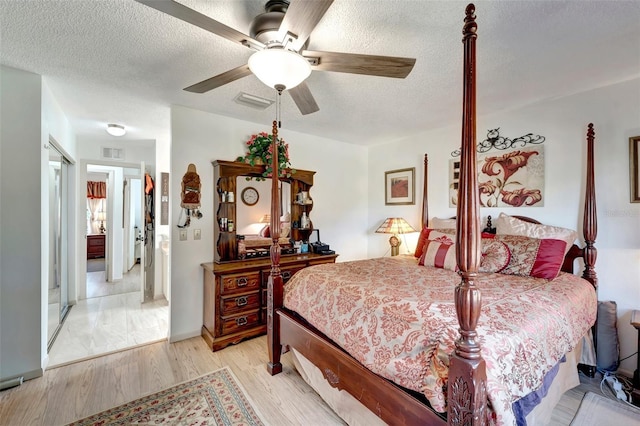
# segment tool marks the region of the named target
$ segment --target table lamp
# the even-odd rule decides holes
[[[391,256],[395,256],[399,254],[399,246],[402,244],[397,235],[409,233],[417,231],[402,218],[387,218],[379,227],[375,232],[380,233],[393,234],[389,239],[389,241],[391,248]]]

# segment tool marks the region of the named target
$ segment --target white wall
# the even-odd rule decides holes
[[[41,375],[46,362],[47,328],[47,287],[49,280],[49,187],[48,144],[51,136],[72,161],[75,150],[75,139],[66,118],[39,75],[3,66],[0,69],[0,90],[2,94],[0,104],[0,213],[0,380],[22,375],[27,379]],[[75,250],[70,246],[69,255],[74,256]],[[70,271],[69,279],[72,283],[75,277]]]
[[[598,221],[598,235],[595,246],[598,250],[596,269],[599,279],[599,300],[616,300],[618,307],[618,329],[621,346],[621,358],[637,351],[637,332],[629,323],[631,310],[640,308],[640,204],[630,204],[628,138],[640,134],[640,78],[611,86],[564,98],[547,101],[509,112],[479,116],[477,129],[478,141],[485,139],[487,130],[500,127],[500,135],[513,138],[530,132],[545,136],[545,207],[499,209],[483,208],[480,214],[496,216],[500,211],[533,217],[545,223],[576,229],[582,234],[582,214],[584,201],[587,123],[594,122],[596,136],[595,155],[595,172]],[[422,188],[422,157],[425,152],[429,154],[429,217],[449,217],[455,215],[455,209],[448,208],[448,165],[451,152],[460,146],[461,127],[438,129],[393,143],[371,148],[369,155],[369,211],[370,219],[368,226],[371,232],[386,216],[403,216],[415,227],[420,226],[420,205],[393,207],[384,205],[384,171],[398,168],[417,167],[417,188]],[[369,257],[380,255],[381,247],[387,245],[384,236],[369,233]],[[632,357],[622,363],[622,370],[628,373],[635,369],[636,358]],[[415,239],[409,249],[415,249]],[[390,158],[391,151],[399,153]],[[482,105],[478,105],[478,111],[482,113]]]
[[[255,132],[270,131],[271,123],[253,123],[219,116],[174,105],[171,112],[172,144],[171,163],[171,307],[170,334],[172,342],[200,334],[202,323],[203,277],[201,263],[211,262],[213,258],[213,197],[214,189],[212,160],[233,160],[244,153],[244,142]],[[364,147],[337,142],[329,139],[287,131],[286,127],[280,130],[280,134],[290,146],[290,157],[294,168],[317,171],[311,193],[314,200],[314,206],[311,216],[314,226],[322,230],[322,239],[329,243],[340,255],[341,261],[366,257],[367,190],[367,155]],[[202,183],[201,211],[204,216],[199,220],[192,220],[188,233],[188,241],[179,241],[177,224],[180,211],[179,200],[181,179],[190,163],[195,164]],[[202,240],[193,240],[193,229],[201,229]]]
[[[42,374],[41,358],[42,352],[41,343],[43,330],[41,326],[42,314],[41,298],[42,286],[42,256],[41,251],[42,235],[41,211],[44,207],[38,191],[32,190],[41,187],[41,76],[6,67],[0,67],[0,74],[0,171],[0,312],[0,380],[25,374],[32,378]]]

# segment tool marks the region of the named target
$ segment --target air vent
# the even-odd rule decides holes
[[[242,105],[248,106],[252,108],[264,110],[270,106],[275,102],[272,100],[249,94],[242,92],[240,92],[234,99],[235,102]]]
[[[125,151],[123,148],[107,147],[101,147],[101,158],[105,159],[123,161],[125,160]]]

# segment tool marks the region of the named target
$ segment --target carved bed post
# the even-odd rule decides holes
[[[598,282],[595,270],[595,265],[597,257],[597,250],[594,245],[597,234],[597,220],[595,191],[594,168],[594,138],[595,134],[592,123],[589,123],[587,134],[587,163],[585,201],[583,221],[583,233],[585,241],[584,256],[585,267],[583,277],[590,282],[597,289]]]
[[[422,220],[420,231],[425,227],[428,226],[429,221],[428,206],[428,156],[426,153],[424,156],[424,172],[423,195],[422,218]]]
[[[455,304],[460,330],[460,336],[456,342],[456,348],[450,362],[448,393],[448,424],[453,425],[484,425],[486,418],[486,368],[476,337],[476,328],[481,308],[481,294],[475,283],[480,257],[481,242],[476,158],[475,107],[476,99],[475,78],[475,46],[477,25],[475,21],[475,6],[471,3],[467,6],[463,32],[464,56],[463,85],[463,112],[461,161],[458,193],[456,235],[456,258],[462,281],[455,291]]]
[[[271,216],[270,224],[270,228],[272,239],[272,244],[270,248],[271,270],[270,277],[268,281],[267,314],[267,326],[269,361],[267,366],[268,372],[272,375],[279,374],[282,370],[282,365],[280,361],[282,349],[280,342],[280,332],[279,317],[275,314],[275,310],[282,307],[283,303],[283,283],[279,264],[280,260],[281,250],[279,243],[280,231],[280,213],[278,207],[281,204],[277,202],[280,195],[278,190],[280,172],[278,166],[279,157],[278,152],[278,138],[277,121],[274,119],[272,129],[272,169],[271,208],[270,212]],[[280,97],[281,92],[277,93]]]

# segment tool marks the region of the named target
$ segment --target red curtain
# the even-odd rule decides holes
[[[102,199],[106,198],[106,182],[94,181],[87,181],[87,198],[94,199]]]

